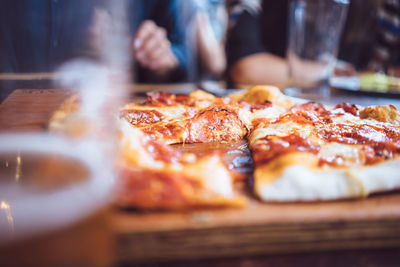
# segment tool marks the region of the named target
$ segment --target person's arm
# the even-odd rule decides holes
[[[279,86],[277,87],[284,88],[287,84],[287,73],[288,71],[286,61],[282,58],[266,52],[254,54],[242,58],[236,62],[230,70],[229,74],[233,82],[237,85],[255,85],[259,84],[266,85],[264,84]]]
[[[287,67],[285,59],[270,53],[267,46],[263,41],[262,34],[265,29],[261,25],[263,13],[251,14],[245,10],[240,16],[228,34],[227,50],[228,60],[228,74],[230,79],[234,84],[239,85],[269,84],[284,87],[287,82]],[[270,38],[278,38],[275,36],[270,36]]]

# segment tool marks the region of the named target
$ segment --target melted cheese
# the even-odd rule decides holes
[[[167,120],[179,118],[188,116],[187,115],[187,110],[185,107],[181,106],[164,106],[158,107],[146,106],[142,106],[131,104],[127,104],[120,110],[132,110],[143,111],[154,110],[161,113],[163,116],[163,120]]]
[[[279,158],[273,158],[266,162],[260,161],[255,171],[255,191],[260,198],[265,201],[307,201],[324,200],[365,196],[371,193],[390,190],[400,187],[400,173],[398,169],[400,165],[400,160],[396,159],[399,153],[399,137],[400,130],[392,124],[372,119],[362,119],[339,108],[331,110],[318,112],[298,109],[301,113],[285,119],[260,125],[250,136],[250,144],[252,149],[259,153],[272,153],[268,149],[275,148],[267,142],[277,142],[282,139],[279,145],[293,145],[295,148],[297,144],[284,143],[288,136],[295,135],[302,137],[313,145],[309,153],[300,154],[285,147],[287,154],[277,154]],[[384,161],[376,164],[367,157],[394,158],[394,160]],[[374,149],[385,155],[375,155]],[[305,120],[296,118],[300,114],[304,116]],[[304,148],[303,144],[299,142],[299,148]],[[315,165],[317,159],[321,162]]]
[[[123,162],[121,164],[125,171],[124,182],[124,187],[133,187],[134,193],[137,185],[141,190],[137,191],[137,195],[130,196],[130,190],[125,188],[121,200],[124,204],[133,204],[137,206],[150,207],[181,207],[197,205],[220,205],[243,206],[245,202],[244,199],[235,196],[233,190],[233,178],[231,174],[218,156],[211,156],[193,160],[189,163],[181,162],[168,162],[161,160],[157,160],[153,154],[151,146],[145,144],[145,138],[150,138],[142,133],[139,129],[131,127],[131,125],[125,121],[121,120],[120,125],[121,136],[120,143]],[[164,196],[175,192],[179,192],[181,200],[176,202],[173,197],[165,199],[156,200],[153,196],[158,194]],[[150,174],[150,177],[137,177],[141,172],[142,169],[142,175]],[[158,142],[158,146],[168,146]],[[142,179],[151,179],[148,183]],[[131,178],[130,173],[135,176]],[[183,154],[181,158],[186,158]]]
[[[321,149],[319,152],[319,156],[329,162],[333,162],[336,165],[356,165],[364,162],[361,160],[363,159],[362,155],[362,145],[348,145],[335,142],[321,142]]]
[[[273,106],[263,109],[255,110],[255,111],[251,113],[251,118],[252,120],[263,119],[269,120],[271,121],[276,119],[280,116],[287,111],[287,110],[288,109],[277,106],[273,105]]]
[[[273,135],[282,137],[287,136],[291,134],[297,134],[303,137],[308,137],[312,136],[314,129],[312,125],[308,125],[298,124],[294,122],[289,121],[282,123],[273,123],[266,125],[262,125],[253,131],[249,139],[250,143],[250,146],[254,146],[261,139],[270,135]]]

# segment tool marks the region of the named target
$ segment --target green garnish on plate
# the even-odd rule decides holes
[[[371,74],[364,74],[360,76],[360,90],[364,91],[377,92],[385,93],[391,91],[400,91],[400,78],[384,75],[386,74],[378,73],[373,73]]]

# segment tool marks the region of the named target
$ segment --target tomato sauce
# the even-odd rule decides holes
[[[189,143],[204,142],[227,141],[239,140],[243,138],[247,133],[247,129],[236,113],[223,107],[217,107],[219,106],[203,111],[191,118],[188,127],[189,132],[189,136],[186,142]]]
[[[296,134],[292,134],[287,136],[281,137],[274,135],[270,135],[263,138],[260,141],[253,149],[253,159],[256,164],[266,163],[278,157],[288,153],[295,152],[308,152],[316,154],[320,151],[320,146],[312,144],[309,140],[303,138]]]

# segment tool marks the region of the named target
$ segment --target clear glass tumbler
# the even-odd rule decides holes
[[[299,97],[322,98],[329,96],[329,91],[328,80],[334,68],[336,61],[338,46],[344,23],[347,15],[349,0],[292,0],[289,9],[289,18],[288,45],[286,54],[289,71],[289,86],[285,91],[286,94]]]

